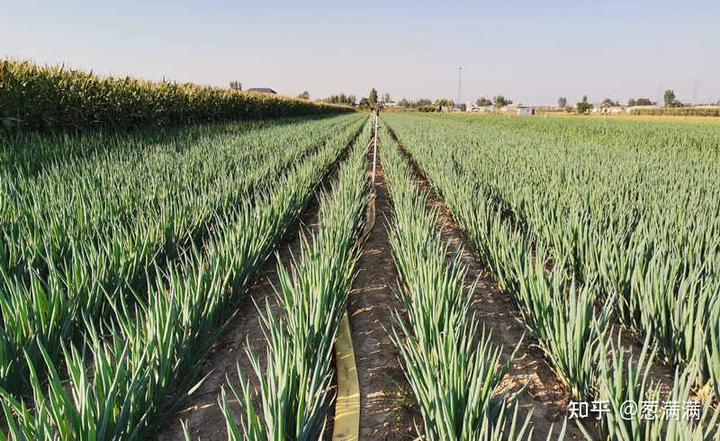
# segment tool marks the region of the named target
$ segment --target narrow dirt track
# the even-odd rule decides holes
[[[412,391],[406,379],[399,361],[399,354],[388,335],[393,323],[392,310],[403,310],[395,292],[397,285],[397,272],[392,256],[385,221],[391,217],[391,210],[388,202],[382,166],[378,160],[376,179],[376,220],[362,251],[358,266],[358,273],[349,296],[349,316],[359,380],[361,400],[360,440],[407,440],[416,438],[415,423],[422,427],[422,420]]]

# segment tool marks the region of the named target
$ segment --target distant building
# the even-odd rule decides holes
[[[276,94],[278,93],[274,90],[270,88],[250,88],[246,91],[251,92],[267,94]]]
[[[495,108],[492,106],[478,106],[473,104],[468,106],[468,110],[469,112],[478,113],[490,113],[495,111]]]
[[[651,105],[647,106],[629,106],[625,109],[627,114],[631,114],[635,111],[638,110],[642,111],[643,110],[655,109],[660,108],[656,105]]]
[[[626,113],[626,111],[625,107],[621,106],[615,106],[611,107],[607,107],[603,109],[603,113],[609,115],[617,115]]]
[[[535,113],[536,115],[540,114],[557,113],[566,112],[566,108],[555,105],[550,105],[548,106],[539,106],[535,108],[536,112]]]
[[[603,106],[601,102],[600,104],[595,104],[593,108],[590,112],[591,114],[602,115],[617,115],[627,113],[625,106],[619,105],[621,106]]]
[[[518,116],[531,116],[536,114],[536,110],[534,107],[524,106],[517,106],[516,108],[516,112]]]

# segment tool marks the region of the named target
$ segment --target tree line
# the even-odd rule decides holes
[[[392,102],[390,94],[385,92],[381,98],[376,88],[372,88],[366,97],[361,97],[359,101],[355,95],[348,95],[344,93],[334,94],[319,100],[326,103],[344,105],[363,108],[374,108],[377,103],[387,104]],[[425,97],[417,99],[402,98],[394,104],[400,107],[414,109],[422,111],[437,111],[448,107],[466,110],[466,106],[463,102],[456,106],[455,100],[444,98],[438,98],[434,100]],[[574,106],[570,105],[566,97],[559,97],[556,106],[568,112],[589,113],[596,106],[589,102],[585,94]],[[480,97],[473,103],[478,107],[491,107],[498,109],[514,104],[512,100],[500,94],[493,97]],[[687,107],[688,105],[678,100],[673,89],[666,89],[663,96],[663,103],[665,108]],[[658,104],[647,97],[629,98],[627,102],[627,107],[646,106],[654,106]],[[607,97],[597,106],[602,109],[621,106],[620,101]],[[242,84],[238,81],[234,81],[230,83],[230,89],[242,90]],[[308,91],[304,91],[296,97],[305,100],[311,99]]]
[[[589,102],[585,94],[580,101],[576,103],[575,107],[569,106],[567,98],[563,97],[558,98],[557,103],[558,107],[569,112],[574,111],[578,113],[588,113],[594,108],[593,104]],[[664,91],[663,99],[665,108],[685,107],[689,105],[677,100],[674,90],[668,89]],[[657,103],[646,97],[630,98],[627,103],[627,107],[646,106],[655,106]],[[599,104],[599,108],[604,109],[621,106],[620,102],[607,97]]]

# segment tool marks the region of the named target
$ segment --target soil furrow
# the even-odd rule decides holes
[[[360,386],[361,403],[360,440],[407,440],[416,438],[415,423],[422,427],[422,421],[413,392],[406,379],[399,360],[399,353],[388,336],[393,324],[392,310],[403,310],[396,293],[398,275],[392,255],[385,222],[392,217],[381,163],[379,157],[375,184],[376,194],[376,220],[362,251],[358,266],[358,273],[349,296],[349,316]]]
[[[533,345],[526,331],[519,313],[510,299],[497,285],[489,271],[482,265],[476,251],[455,220],[444,201],[436,194],[409,153],[399,145],[398,146],[412,168],[417,184],[429,194],[429,208],[434,208],[438,211],[443,237],[450,245],[450,251],[454,253],[461,252],[463,264],[468,268],[465,287],[469,290],[475,283],[471,311],[484,329],[492,332],[492,341],[502,347],[504,359],[508,359],[517,347],[517,350],[509,371],[500,386],[500,392],[520,392],[518,403],[523,417],[532,410],[532,424],[534,428],[534,439],[545,440],[552,427],[557,435],[567,414],[567,405],[570,399],[569,394],[547,364],[540,349]],[[575,424],[568,422],[565,439],[585,439]]]
[[[185,422],[189,429],[193,439],[213,440],[226,439],[227,432],[224,417],[218,405],[218,399],[222,385],[228,381],[239,390],[238,373],[255,388],[260,387],[245,349],[250,348],[259,358],[264,369],[267,343],[261,327],[259,306],[264,312],[266,301],[274,315],[282,315],[282,309],[278,303],[275,290],[280,284],[277,270],[279,262],[286,268],[290,267],[293,256],[300,256],[302,235],[308,237],[316,231],[319,226],[319,193],[330,188],[329,184],[337,179],[338,171],[359,138],[360,130],[324,177],[321,185],[309,202],[296,226],[286,233],[282,241],[277,247],[277,255],[268,259],[254,284],[246,295],[239,301],[234,314],[212,348],[201,369],[199,378],[205,377],[202,383],[183,404],[181,409],[167,418],[164,425],[155,433],[157,441],[184,440],[181,422]],[[332,417],[328,422],[329,427],[326,432],[332,433]]]
[[[214,345],[202,368],[202,375],[207,376],[201,386],[192,394],[179,411],[169,417],[165,425],[158,431],[157,439],[161,441],[184,440],[181,421],[185,421],[194,439],[213,440],[226,439],[225,419],[218,405],[218,399],[222,385],[228,381],[239,389],[238,368],[244,380],[249,379],[252,387],[257,388],[259,385],[246,352],[248,347],[256,353],[264,366],[266,343],[260,322],[259,306],[264,311],[265,302],[269,304],[273,314],[282,314],[282,309],[278,304],[274,289],[280,285],[277,270],[278,258],[272,257],[266,262],[255,284],[237,306],[235,315]],[[310,235],[318,227],[319,207],[317,200],[313,198],[296,229],[286,235],[285,241],[278,247],[279,260],[287,268],[293,256],[299,255],[301,246],[300,231]]]

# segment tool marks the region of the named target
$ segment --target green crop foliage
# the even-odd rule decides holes
[[[630,110],[630,115],[651,116],[667,116],[690,117],[720,117],[720,107],[685,107],[657,108],[653,107],[651,108],[635,108]]]
[[[720,258],[720,162],[720,125],[706,121],[583,120],[560,118],[526,119],[440,115],[391,114],[385,117],[467,233],[502,288],[512,297],[555,372],[577,399],[598,395],[601,340],[611,315],[639,338],[649,338],[658,348],[658,355],[678,368],[681,389],[686,381],[698,388],[718,388],[718,277]]]
[[[498,386],[508,370],[512,357],[507,362],[501,362],[501,348],[490,343],[490,334],[479,330],[477,320],[469,314],[471,295],[464,288],[466,269],[461,262],[459,253],[449,260],[447,246],[442,242],[436,210],[428,210],[427,194],[419,190],[411,178],[410,167],[401,156],[390,137],[383,133],[381,155],[384,173],[393,205],[393,219],[390,229],[390,241],[394,258],[400,274],[400,299],[407,313],[407,318],[395,311],[396,323],[391,336],[401,355],[406,376],[415,394],[423,419],[423,431],[417,434],[424,440],[477,440],[532,439],[533,431],[530,425],[530,415],[520,422],[516,410],[510,422],[507,418],[507,403],[514,398],[498,392]]]
[[[648,441],[660,439],[671,440],[716,440],[718,435],[718,422],[720,411],[712,406],[711,399],[701,403],[697,420],[688,418],[684,415],[686,403],[696,400],[693,390],[693,374],[690,370],[684,373],[676,372],[673,387],[668,395],[663,397],[658,386],[651,379],[650,370],[656,351],[651,350],[650,341],[646,339],[643,349],[635,362],[632,357],[625,360],[622,353],[619,335],[617,343],[613,344],[611,340],[602,345],[602,351],[598,400],[608,403],[608,412],[603,413],[599,426],[599,433],[602,439],[624,441]],[[628,401],[638,403],[658,403],[657,417],[653,419],[644,419],[642,411],[630,416],[623,408],[623,403]],[[580,425],[588,440],[597,439]]]
[[[149,126],[158,127],[226,120],[241,120],[294,115],[328,114],[352,111],[352,108],[286,97],[253,93],[187,83],[153,82],[129,78],[100,77],[92,73],[58,66],[39,66],[27,61],[0,60],[0,129],[15,128],[42,130],[130,129]]]
[[[436,132],[427,116],[386,116],[392,127],[398,130],[400,138],[439,195],[443,197],[473,243],[500,286],[509,294],[522,314],[526,326],[539,345],[556,374],[576,399],[588,399],[593,396],[596,386],[596,368],[598,364],[599,348],[612,311],[610,299],[597,313],[594,306],[593,284],[588,283],[578,287],[575,274],[566,270],[567,264],[532,239],[523,229],[524,221],[515,216],[502,201],[490,195],[484,196],[474,171],[479,164],[456,165],[460,160],[457,150],[445,146],[448,142],[457,143],[442,127]],[[472,161],[476,156],[468,156],[465,161]],[[409,118],[417,119],[412,125]]]
[[[243,166],[232,162],[231,151],[243,156],[242,149],[217,147],[217,167],[229,160],[228,170],[237,180],[209,180],[206,191],[181,197],[181,201],[219,198],[215,210],[202,210],[204,230],[200,238],[182,228],[172,241],[175,254],[145,263],[139,291],[126,282],[111,292],[100,289],[100,297],[88,297],[92,304],[105,304],[103,318],[91,315],[96,309],[75,311],[76,302],[68,301],[58,311],[78,328],[79,344],[60,339],[51,347],[42,341],[35,341],[37,357],[26,357],[27,376],[31,391],[30,399],[21,401],[4,390],[2,394],[7,425],[11,439],[143,439],[163,416],[174,408],[193,387],[199,364],[230,314],[234,303],[250,286],[257,272],[312,196],[318,183],[346,147],[359,134],[364,118],[356,115],[314,122],[323,134],[313,141],[301,141],[308,127],[285,138],[281,126],[278,139],[268,138],[272,130],[258,138],[248,137],[258,143],[258,153],[270,166],[271,174],[265,172],[245,184]],[[187,215],[170,205],[157,207],[172,228]],[[164,191],[161,187],[149,196],[158,196],[164,201],[177,201],[178,191]],[[120,216],[119,224],[130,223],[143,212],[133,210]],[[212,149],[202,148],[196,153],[205,159],[212,158]],[[95,232],[91,230],[77,233],[88,243]],[[160,181],[174,175],[172,168],[156,176]],[[147,233],[149,229],[141,224],[138,229]],[[212,172],[199,167],[201,175]],[[234,192],[244,189],[239,199]],[[167,226],[159,237],[166,238]],[[70,263],[78,258],[73,254]]]
[[[277,294],[283,312],[278,315],[272,313],[268,304],[262,314],[262,324],[267,338],[266,367],[262,368],[259,356],[249,349],[248,354],[260,386],[258,394],[252,392],[248,380],[239,373],[240,390],[228,384],[229,393],[223,388],[219,401],[227,423],[228,440],[307,440],[322,439],[332,398],[332,351],[340,321],[347,308],[348,294],[359,255],[358,241],[365,217],[369,193],[369,187],[366,176],[367,163],[365,145],[357,145],[340,171],[337,181],[320,199],[320,228],[310,240],[303,238],[300,254],[289,271],[279,263],[280,284]],[[236,424],[229,396],[233,396],[241,405],[241,425]],[[255,405],[256,398],[263,405]]]
[[[67,164],[30,177],[14,176],[4,195],[8,224],[3,243],[7,258],[0,262],[0,289],[5,295],[0,298],[0,311],[4,325],[0,333],[0,387],[15,393],[29,390],[27,362],[42,366],[40,346],[44,346],[53,360],[62,353],[60,343],[82,332],[86,321],[98,323],[106,316],[112,316],[117,303],[126,300],[123,296],[133,291],[131,298],[143,294],[155,275],[151,268],[173,260],[195,243],[199,242],[231,214],[238,203],[249,200],[283,175],[290,166],[328,143],[338,145],[357,127],[345,116],[336,121],[328,120],[250,131],[241,136],[208,134],[206,138],[178,153],[172,145],[140,151],[128,157],[115,152]]]

